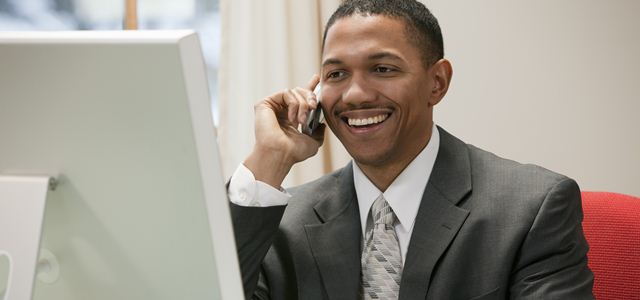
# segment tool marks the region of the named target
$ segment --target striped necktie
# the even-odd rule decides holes
[[[373,222],[373,226],[367,230],[361,261],[362,276],[361,281],[361,295],[363,299],[398,299],[402,268],[401,254],[398,240],[394,228],[394,222],[396,217],[388,203],[381,194],[374,202],[371,209],[371,215]]]

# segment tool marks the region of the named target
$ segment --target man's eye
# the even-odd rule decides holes
[[[393,70],[393,69],[388,67],[382,66],[378,66],[374,68],[375,72],[381,73],[385,73],[392,72]]]
[[[334,71],[329,73],[328,72],[327,78],[331,79],[332,78],[338,78],[344,75],[344,72],[342,71]]]

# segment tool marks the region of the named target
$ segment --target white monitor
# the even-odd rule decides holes
[[[228,204],[219,159],[203,60],[197,35],[190,31],[122,31],[112,32],[0,33],[0,175],[15,176],[43,175],[57,177],[57,189],[48,192],[41,243],[42,253],[55,256],[59,265],[59,276],[52,282],[35,281],[33,299],[61,300],[152,299],[243,299],[243,295]],[[0,264],[8,264],[6,257]]]

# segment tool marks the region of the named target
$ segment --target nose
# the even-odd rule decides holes
[[[363,76],[358,76],[354,74],[348,84],[342,95],[342,101],[347,105],[356,107],[368,102],[373,102],[375,99],[375,92],[367,81]]]

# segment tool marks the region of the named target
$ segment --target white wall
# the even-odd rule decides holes
[[[629,0],[607,1],[585,0],[555,1],[510,1],[506,0],[460,1],[424,1],[438,19],[443,31],[446,57],[453,63],[454,74],[451,87],[446,97],[436,108],[434,115],[436,123],[465,141],[505,157],[525,163],[534,163],[576,179],[584,191],[610,191],[640,196],[640,17],[640,1]],[[332,140],[334,169],[341,166],[349,159],[337,140]]]
[[[445,56],[453,62],[454,74],[450,92],[436,109],[435,118],[437,123],[464,140],[502,156],[525,162],[538,164],[576,179],[584,190],[612,191],[640,196],[640,17],[640,1],[627,0],[611,1],[509,1],[505,0],[465,1],[442,1],[427,1],[428,6],[440,21],[445,41]]]

